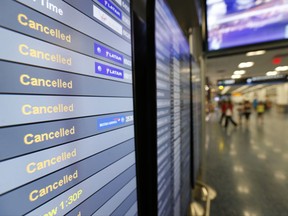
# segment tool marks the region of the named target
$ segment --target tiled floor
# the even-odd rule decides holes
[[[213,216],[288,216],[288,115],[280,114],[272,111],[269,113],[265,113],[263,126],[257,123],[255,114],[251,114],[251,119],[249,125],[244,124],[235,128],[230,124],[227,130],[219,125],[218,120],[219,116],[215,113],[211,118],[206,127],[207,135],[204,158],[203,169],[203,176],[204,182],[211,186],[217,191],[217,195],[216,199],[212,201],[210,215]]]

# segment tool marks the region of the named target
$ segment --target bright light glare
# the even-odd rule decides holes
[[[269,71],[265,74],[268,76],[273,76],[278,74],[278,72],[276,71]]]
[[[247,72],[244,70],[236,70],[235,72],[234,70],[234,75],[243,75]]]
[[[259,50],[257,51],[253,51],[246,53],[246,56],[253,56],[262,55],[266,53],[266,51],[264,50]]]
[[[288,66],[279,66],[275,68],[275,71],[287,71],[288,70]]]
[[[238,67],[239,68],[248,68],[253,66],[254,64],[254,62],[243,62],[239,64]]]
[[[241,78],[241,75],[239,75],[235,74],[230,77],[233,79],[237,79]]]

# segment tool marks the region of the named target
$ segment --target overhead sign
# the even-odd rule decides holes
[[[255,84],[272,83],[287,82],[288,80],[288,75],[286,75],[280,74],[282,75],[266,76],[249,77],[237,79],[234,79],[218,80],[217,83],[218,86],[223,86],[240,85],[251,85]]]

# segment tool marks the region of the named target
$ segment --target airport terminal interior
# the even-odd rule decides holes
[[[59,215],[80,216],[247,216],[288,216],[288,148],[287,144],[288,110],[288,0],[3,0],[0,4],[0,98],[1,102],[0,111],[0,216],[55,216]]]

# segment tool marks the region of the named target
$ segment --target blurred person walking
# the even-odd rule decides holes
[[[232,115],[233,117],[233,105],[231,101],[229,100],[227,103],[225,115],[225,127],[227,130],[228,126],[229,122],[231,122],[236,128],[237,124],[235,121],[234,122]]]
[[[250,116],[252,107],[251,103],[247,100],[244,101],[243,109],[243,113],[245,117],[246,123],[247,125],[249,122]]]
[[[241,126],[242,122],[242,118],[244,110],[244,107],[242,102],[240,102],[237,106],[236,110],[238,111],[238,122]]]
[[[219,119],[219,124],[222,125],[223,119],[224,119],[226,115],[225,116],[227,106],[227,102],[224,100],[220,102],[221,114],[220,121]]]
[[[254,98],[253,103],[253,109],[256,111],[258,103],[258,102],[257,98]]]
[[[262,123],[264,123],[264,115],[263,117],[265,110],[265,105],[262,101],[258,101],[260,102],[257,104],[256,112],[257,110],[257,119],[258,123],[264,124]]]

